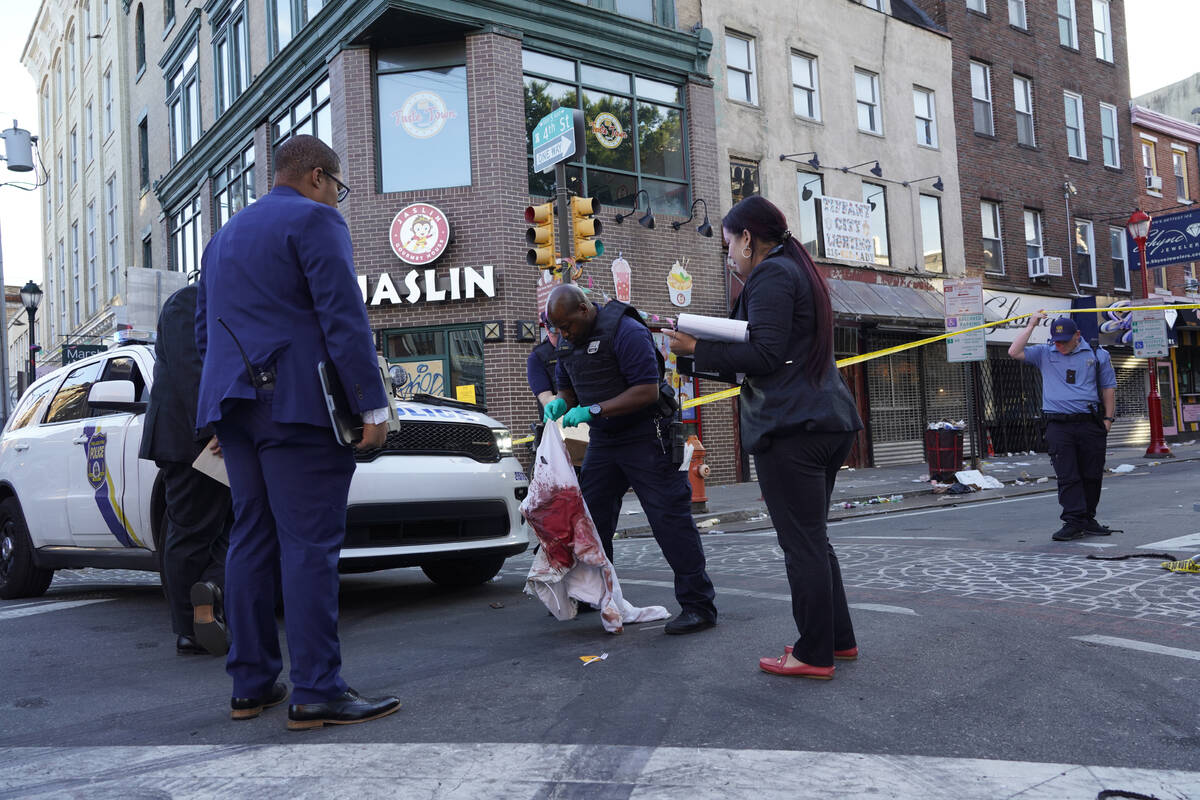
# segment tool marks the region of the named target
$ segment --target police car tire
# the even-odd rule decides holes
[[[488,582],[499,573],[505,560],[503,556],[483,556],[483,557],[440,560],[423,565],[422,570],[429,579],[440,586],[451,588],[463,588],[475,586]]]
[[[53,570],[38,568],[33,561],[33,549],[24,518],[17,498],[9,498],[0,503],[0,543],[7,537],[11,540],[13,549],[10,556],[9,568],[6,574],[0,574],[0,599],[12,599],[41,596],[46,592],[53,578]]]

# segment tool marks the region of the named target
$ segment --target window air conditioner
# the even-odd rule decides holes
[[[1157,191],[1162,191],[1163,182],[1161,176],[1155,175],[1146,175],[1146,189]]]
[[[1028,259],[1029,278],[1035,278],[1060,277],[1063,275],[1061,258],[1057,257],[1042,256]]]

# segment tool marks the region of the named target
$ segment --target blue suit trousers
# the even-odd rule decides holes
[[[299,423],[277,423],[271,419],[273,392],[258,391],[258,400],[237,400],[216,425],[231,484],[234,514],[226,565],[225,610],[232,640],[226,668],[233,680],[233,697],[265,697],[283,667],[274,608],[279,580],[282,584],[293,703],[319,703],[332,699],[348,688],[340,677],[341,655],[337,629],[339,580],[337,566],[345,531],[348,492],[355,465],[352,449],[337,444],[331,429]]]

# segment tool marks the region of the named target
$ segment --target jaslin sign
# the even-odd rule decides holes
[[[368,287],[368,276],[357,276],[364,301],[372,305],[448,301],[476,298],[477,293],[487,297],[495,297],[495,275],[493,266],[447,268],[448,276],[438,276],[438,270],[428,266],[443,254],[450,241],[450,225],[445,213],[429,203],[414,203],[400,210],[390,224],[389,239],[393,252],[400,260],[415,268],[408,271],[398,284],[387,271],[377,277],[373,287]]]
[[[1156,268],[1200,260],[1200,208],[1187,211],[1153,217],[1146,243],[1146,259],[1148,268]],[[1140,263],[1135,242],[1126,232],[1130,270],[1140,269]]]

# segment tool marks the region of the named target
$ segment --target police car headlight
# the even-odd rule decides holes
[[[511,433],[508,429],[498,428],[492,429],[499,455],[504,456],[509,456],[513,455],[513,446]]]

